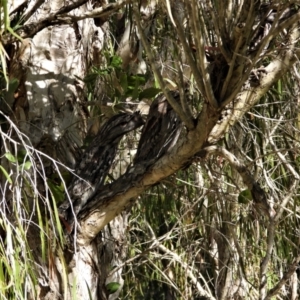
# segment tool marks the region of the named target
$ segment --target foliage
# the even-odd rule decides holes
[[[154,14],[147,18],[135,4],[126,5],[124,24],[133,24],[132,37],[137,31],[143,53],[132,62],[144,61],[147,69],[142,75],[122,66],[124,61],[113,45],[102,52],[101,62],[90,65],[85,76],[73,76],[82,83],[89,108],[88,122],[104,113],[103,107],[111,105],[113,113],[126,110],[134,111],[144,97],[151,101],[160,91],[167,96],[168,89],[179,89],[181,96],[178,113],[185,125],[182,136],[201,128],[197,138],[203,138],[202,149],[174,168],[173,172],[139,196],[139,200],[132,209],[128,230],[128,256],[123,265],[113,267],[109,275],[113,275],[124,266],[124,284],[121,299],[273,299],[297,299],[293,291],[300,285],[295,271],[299,263],[299,183],[300,179],[299,158],[299,61],[299,30],[296,19],[299,9],[297,1],[271,3],[264,1],[195,1],[170,2],[157,3]],[[54,158],[33,147],[29,138],[18,127],[18,120],[8,117],[7,109],[1,108],[1,157],[0,174],[2,199],[0,205],[0,299],[26,299],[29,294],[33,299],[38,297],[39,274],[44,272],[39,262],[34,262],[33,251],[41,251],[41,260],[51,271],[57,256],[62,263],[62,290],[72,286],[72,297],[76,294],[76,283],[70,284],[64,247],[66,243],[57,208],[64,199],[72,170]],[[139,137],[131,135],[123,142],[112,171],[106,183],[115,182],[131,163]],[[2,100],[14,95],[20,83],[20,79],[7,77],[7,55],[4,44],[0,44]],[[4,16],[1,35],[8,34],[20,38],[10,27],[6,1],[1,1],[1,11]],[[267,196],[270,210],[265,212],[253,193],[253,182],[257,183]],[[120,282],[112,281],[105,284],[107,294],[113,295],[121,286]],[[111,37],[117,37],[119,28],[116,24],[111,24]],[[280,62],[280,69],[270,80],[268,76]],[[196,127],[203,122],[202,112],[209,112],[202,127]],[[208,152],[211,145],[225,151]],[[233,162],[225,155],[227,151],[234,156]],[[242,173],[254,181],[249,185]],[[92,300],[90,286],[86,283],[89,296]],[[99,88],[103,99],[96,98]],[[169,163],[177,163],[174,155]],[[175,111],[177,106],[168,99]],[[61,14],[57,20],[65,20]],[[149,168],[146,173],[150,174],[153,170]]]
[[[48,185],[49,180],[44,172],[44,164],[47,160],[52,162],[56,169],[58,175],[62,181],[62,174],[60,169],[65,169],[63,165],[37,150],[33,148],[25,135],[21,133],[12,121],[2,114],[6,122],[1,124],[1,141],[2,149],[8,151],[2,155],[0,168],[1,172],[0,178],[3,184],[3,188],[1,192],[3,196],[3,200],[10,196],[12,202],[2,201],[0,208],[1,217],[0,230],[1,234],[0,253],[1,260],[0,271],[0,291],[1,299],[27,299],[26,293],[30,292],[32,297],[37,297],[37,276],[38,264],[34,263],[33,251],[39,248],[42,254],[41,260],[50,262],[53,258],[51,248],[54,245],[49,243],[49,237],[55,237],[58,243],[64,244],[63,235],[57,213],[57,201],[65,187],[58,187],[52,183]],[[37,189],[41,182],[44,186],[45,190],[42,192]],[[35,231],[30,230],[30,223],[35,223]],[[56,228],[54,232],[52,228]],[[4,132],[2,128],[6,129]]]
[[[163,182],[142,197],[142,201],[133,212],[130,229],[131,237],[130,259],[127,266],[126,283],[122,296],[134,299],[167,299],[168,294],[177,299],[198,299],[199,291],[189,283],[191,279],[184,264],[185,262],[207,291],[213,291],[216,285],[221,284],[218,271],[222,252],[229,252],[231,257],[226,263],[230,273],[230,295],[239,299],[256,299],[259,294],[260,281],[257,275],[260,271],[262,259],[266,254],[270,245],[268,239],[270,232],[267,219],[259,215],[253,206],[250,190],[243,190],[243,184],[235,170],[230,167],[222,157],[215,157],[201,161],[192,167]],[[281,202],[284,196],[288,194],[294,181],[288,170],[291,165],[297,170],[298,166],[297,152],[298,118],[299,109],[295,109],[297,98],[290,97],[295,93],[286,87],[286,95],[279,92],[277,83],[269,94],[232,129],[224,142],[242,159],[246,161],[273,200],[275,205]],[[298,231],[299,213],[297,209],[299,205],[298,186],[286,205],[281,221],[275,229],[275,240],[271,242],[274,247],[272,257],[268,263],[267,281],[269,290],[277,285],[281,276],[298,255],[298,247],[299,235]],[[281,290],[281,299],[289,299],[289,287]],[[273,96],[275,91],[281,99],[274,100]],[[283,163],[279,153],[285,153]],[[136,288],[132,290],[132,280]],[[165,246],[171,253],[164,251]],[[176,255],[181,259],[176,261]]]
[[[0,26],[1,30],[0,35],[1,37],[3,35],[5,31],[7,31],[12,35],[21,41],[22,39],[20,36],[16,34],[13,28],[11,27],[9,15],[9,3],[5,0],[1,0],[0,3],[0,16],[1,14],[0,22]],[[9,59],[8,55],[6,52],[5,47],[0,41],[0,54],[1,68],[1,72],[6,81],[7,87],[8,89],[9,84],[11,84],[10,80],[8,79],[7,72],[7,65],[6,60]]]

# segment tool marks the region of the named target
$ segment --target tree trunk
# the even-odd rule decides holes
[[[22,132],[27,135],[33,147],[60,161],[68,167],[74,168],[81,156],[81,148],[88,129],[87,118],[89,113],[87,109],[83,82],[77,78],[84,78],[88,69],[93,64],[98,66],[101,59],[103,46],[105,42],[105,26],[100,26],[96,19],[90,18],[67,24],[60,24],[46,27],[31,38],[26,38],[21,42],[15,43],[9,72],[10,80],[14,78],[19,81],[17,92],[8,94],[7,101],[8,107],[13,108],[13,117]],[[120,290],[123,283],[121,275],[122,267],[115,272],[111,271],[120,265],[125,256],[126,250],[125,231],[127,227],[127,212],[116,217],[90,244],[82,247],[76,245],[76,236],[70,247],[50,245],[45,259],[42,258],[41,242],[37,228],[33,226],[29,228],[28,238],[36,264],[36,269],[39,275],[38,295],[31,291],[31,299],[108,299],[108,293],[105,287],[109,282],[116,282],[120,284]],[[39,24],[64,7],[66,1],[48,1],[41,3],[37,13],[30,17],[30,11],[32,7],[28,7],[25,13],[29,17],[25,24]],[[38,181],[41,190],[45,190],[45,181],[54,174],[53,166],[48,159],[43,158],[43,164],[39,166],[41,171],[45,168],[45,177],[41,176]],[[92,3],[85,1],[81,1],[83,5],[79,6],[70,13],[74,15],[81,15],[91,10]],[[110,295],[110,299],[116,299],[119,292]],[[38,217],[36,213],[32,220],[38,223]],[[34,208],[34,199],[31,200],[30,208]],[[17,2],[14,7],[19,7]],[[45,207],[45,202],[40,204]]]
[[[300,32],[297,24],[300,14],[297,5],[267,4],[263,1],[214,2],[192,1],[136,1],[120,0],[116,2],[79,0],[71,3],[64,0],[15,2],[10,15],[2,9],[8,1],[2,0],[0,14],[10,18],[17,34],[24,39],[20,42],[6,21],[3,27],[0,46],[4,45],[10,59],[8,63],[9,79],[8,90],[1,101],[1,164],[1,190],[2,194],[0,232],[1,237],[0,252],[6,255],[0,265],[0,276],[10,289],[12,284],[19,283],[15,291],[25,291],[30,299],[117,299],[123,284],[122,269],[127,249],[126,234],[129,210],[135,199],[146,190],[197,160],[205,161],[211,153],[220,155],[235,173],[224,171],[222,162],[216,162],[217,168],[203,179],[203,189],[210,192],[203,196],[207,212],[211,211],[210,198],[218,204],[211,215],[207,213],[210,223],[202,226],[203,232],[211,233],[203,253],[212,261],[210,272],[200,280],[179,252],[170,251],[152,231],[148,252],[158,249],[168,255],[186,271],[186,282],[191,281],[199,297],[226,299],[245,295],[237,288],[233,291],[230,286],[246,279],[238,239],[242,227],[236,222],[242,186],[246,187],[267,223],[267,249],[260,266],[255,266],[261,275],[257,280],[256,296],[267,299],[276,294],[295,271],[300,258],[296,258],[286,274],[280,277],[272,290],[267,291],[267,276],[276,239],[275,234],[288,201],[296,193],[300,177],[294,167],[296,155],[289,148],[283,156],[277,148],[288,145],[288,139],[277,142],[277,132],[265,130],[264,143],[271,145],[290,180],[289,184],[273,181],[287,194],[274,211],[252,171],[256,164],[257,153],[249,155],[249,149],[243,152],[244,141],[236,148],[224,141],[225,148],[220,147],[222,139],[235,124],[292,68],[300,54],[297,44]],[[88,198],[78,197],[79,204],[72,213],[76,218],[74,227],[64,217],[64,209],[74,208],[69,175],[76,177],[80,163],[90,154],[81,150],[88,131],[99,132],[100,119],[91,125],[91,98],[96,100],[96,110],[106,118],[111,117],[118,106],[108,107],[107,102],[113,105],[116,92],[120,94],[126,108],[138,97],[129,99],[127,91],[136,87],[138,80],[132,83],[129,75],[146,72],[152,73],[147,79],[153,93],[154,77],[161,93],[152,103],[138,145],[136,155],[132,162],[122,161],[120,170],[113,169],[110,183],[105,182],[121,136],[114,140],[114,150],[106,166],[100,186],[90,186],[88,179],[84,177]],[[112,98],[108,100],[104,78],[99,76],[97,86],[91,90],[87,74],[94,66],[98,74],[111,76]],[[113,61],[104,69],[105,50],[109,47],[122,58],[122,66],[116,67]],[[230,174],[234,187],[227,189],[222,176],[215,181],[214,175]],[[197,97],[191,99],[185,95],[188,84]],[[113,25],[118,45],[111,42],[110,36]],[[4,72],[4,50],[0,47],[1,66]],[[17,26],[14,16],[22,15],[21,28]],[[272,180],[273,167],[269,167],[269,184]],[[222,197],[223,187],[229,197]],[[178,90],[169,92],[175,83]],[[287,152],[292,163],[286,163]],[[240,259],[240,268],[234,264]],[[265,148],[263,156],[269,158]],[[146,57],[148,65],[142,60]],[[246,164],[248,158],[252,165]],[[99,168],[99,159],[95,168]]]

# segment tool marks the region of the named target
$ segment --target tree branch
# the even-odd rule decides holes
[[[288,195],[282,200],[281,205],[283,207],[280,207],[276,215],[273,219],[270,219],[270,222],[268,226],[267,233],[268,231],[267,240],[267,249],[266,254],[261,263],[260,270],[260,298],[258,299],[262,300],[265,299],[267,286],[267,277],[266,277],[268,265],[271,258],[272,251],[274,246],[275,233],[275,229],[279,221],[283,211],[283,209],[294,194],[294,190],[298,185],[299,181],[295,179],[294,179],[292,183],[289,187],[288,190],[290,191]]]
[[[192,31],[195,35],[196,47],[197,47],[198,59],[200,66],[202,77],[203,79],[205,95],[208,101],[214,108],[218,108],[219,104],[214,94],[210,77],[207,66],[208,66],[208,61],[207,61],[204,49],[205,49],[205,43],[201,29],[205,27],[204,20],[200,17],[199,19],[198,7],[196,1],[192,0],[191,5],[186,5],[188,9],[189,13],[191,17],[191,22],[193,26]]]
[[[251,63],[247,68],[239,81],[237,85],[233,83],[233,88],[225,95],[225,99],[222,103],[222,107],[224,107],[235,99],[238,95],[241,89],[245,82],[248,78],[253,68],[259,61],[264,49],[269,42],[277,35],[289,26],[295,25],[291,31],[290,36],[290,41],[289,43],[290,47],[288,51],[281,51],[278,56],[281,61],[282,65],[280,71],[282,70],[285,71],[289,69],[291,65],[288,61],[292,59],[294,53],[293,52],[295,48],[295,43],[299,37],[299,30],[296,24],[296,20],[295,16],[291,17],[295,22],[290,22],[290,19],[288,19],[289,22],[285,21],[281,23],[276,27],[277,23],[275,22],[279,22],[280,16],[278,15],[275,20],[275,21],[270,29],[269,33],[264,38],[260,44],[259,50],[256,53],[256,57],[252,58]],[[261,81],[260,86],[262,86],[266,83],[262,82]],[[278,73],[279,77],[282,74]],[[294,55],[294,61],[296,58]],[[268,88],[269,90],[269,86],[267,84]]]
[[[193,119],[189,118],[186,113],[185,114],[182,108],[178,103],[172,96],[167,89],[160,72],[158,72],[153,55],[152,56],[152,51],[145,35],[143,29],[141,25],[141,21],[138,9],[135,7],[133,10],[135,18],[136,18],[136,22],[135,22],[143,45],[147,54],[149,62],[150,62],[151,68],[159,84],[159,85],[168,101],[174,110],[189,130],[191,130],[194,128],[194,124]]]
[[[106,18],[110,16],[118,10],[127,4],[131,2],[130,0],[120,0],[118,1],[113,3],[109,3],[101,7],[95,9],[91,11],[88,11],[83,13],[78,16],[68,14],[63,14],[64,12],[59,11],[60,17],[60,18],[64,18],[69,19],[73,22],[77,22],[77,21],[89,18]]]
[[[244,115],[246,111],[250,110],[278,79],[284,76],[297,60],[297,55],[294,55],[294,49],[290,49],[285,51],[271,62],[264,69],[266,73],[262,78],[258,87],[254,88],[249,88],[239,93],[237,96],[232,94],[229,98],[227,98],[224,104],[228,105],[234,98],[236,96],[236,100],[234,104],[230,104],[230,106],[227,106],[227,116],[222,119],[214,128],[211,133],[208,139],[209,143],[215,143],[220,136],[220,134],[224,134],[228,129],[231,126]],[[293,40],[295,41],[299,38],[296,35]]]
[[[34,5],[31,8],[24,16],[22,21],[25,23],[35,12],[36,14],[37,9],[43,4],[46,2],[42,0],[37,0],[39,1],[36,1]]]
[[[298,255],[294,260],[294,262],[290,265],[288,269],[284,274],[278,283],[269,291],[264,299],[264,300],[268,300],[277,295],[280,291],[280,290],[283,286],[291,277],[299,266],[300,259],[300,255]]]
[[[161,243],[156,237],[150,225],[148,224],[147,224],[149,229],[151,233],[153,244],[150,248],[156,247],[164,253],[169,255],[172,258],[180,265],[182,269],[186,271],[187,275],[191,280],[198,292],[200,296],[205,297],[209,300],[216,300],[216,298],[210,293],[203,289],[200,283],[194,275],[193,272],[192,268],[185,262],[180,258],[181,257],[163,245]],[[200,275],[203,278],[201,278],[204,282],[208,290],[209,290],[208,285],[205,279]]]
[[[217,146],[210,146],[205,148],[199,152],[201,157],[208,154],[218,154],[224,157],[230,164],[239,173],[243,180],[245,184],[251,192],[254,203],[260,208],[267,214],[269,218],[273,218],[275,215],[275,211],[270,205],[267,199],[267,196],[265,192],[259,185],[250,172],[246,166],[242,163],[230,152],[224,148]]]
[[[87,0],[81,0],[62,8],[57,12],[51,15],[47,18],[31,23],[24,25],[14,32],[19,36],[24,39],[25,38],[32,37],[43,29],[53,25],[70,24],[83,19],[90,18],[102,18],[111,16],[113,14],[128,3],[131,1],[129,0],[121,0],[117,2],[108,4],[94,10],[90,12],[86,12],[79,16],[77,16],[66,14],[72,10],[77,8],[82,5],[88,2]],[[10,34],[5,34],[1,39],[2,45],[8,45],[19,40]]]
[[[186,40],[186,35],[183,28],[176,15],[174,15],[174,21],[175,19],[176,28],[175,26],[178,36],[178,37],[182,45],[184,52],[186,56],[193,75],[197,84],[198,87],[203,95],[205,95],[205,88],[200,71],[197,67],[197,64],[191,53],[191,49]],[[212,104],[213,107],[218,107],[217,103]]]
[[[135,198],[147,189],[174,173],[188,163],[193,156],[202,148],[205,143],[208,134],[218,119],[220,115],[212,114],[207,108],[205,104],[199,118],[199,122],[196,129],[188,132],[181,136],[170,153],[168,153],[158,160],[153,159],[152,166],[149,162],[136,164],[117,180],[111,184],[103,187],[91,198],[86,206],[79,215],[80,231],[77,238],[78,243],[82,245],[88,244],[97,235],[99,231],[124,209],[135,201]],[[211,118],[207,119],[211,114]],[[202,130],[204,126],[206,130]]]

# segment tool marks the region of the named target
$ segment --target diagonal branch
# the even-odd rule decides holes
[[[172,150],[159,159],[153,159],[150,166],[149,161],[138,163],[130,168],[126,173],[113,183],[105,186],[96,192],[83,209],[79,216],[80,231],[77,238],[78,243],[82,245],[88,244],[91,240],[95,238],[99,231],[116,216],[134,202],[136,197],[152,186],[158,183],[163,179],[171,175],[188,163],[191,159],[204,145],[208,134],[218,119],[219,115],[213,115],[207,122],[207,117],[210,113],[204,104],[200,119],[202,126],[198,124],[200,130],[193,130],[186,133],[181,136]],[[204,125],[206,130],[201,130]]]
[[[113,3],[109,3],[93,10],[84,12],[77,16],[76,15],[66,14],[64,16],[64,13],[70,12],[68,11],[65,12],[62,10],[58,12],[61,16],[61,18],[65,18],[69,19],[73,22],[75,22],[89,18],[106,18],[110,16],[115,12],[127,4],[128,4],[132,1],[128,0],[120,0],[118,1]]]
[[[36,1],[35,3],[30,9],[24,16],[22,20],[24,23],[28,20],[29,20],[32,15],[36,13],[36,12],[42,4],[46,1],[40,0]]]
[[[262,41],[258,50],[255,57],[251,61],[250,65],[247,68],[236,86],[234,84],[234,88],[226,95],[224,100],[222,103],[222,107],[224,107],[229,103],[233,101],[238,95],[243,86],[248,78],[253,68],[257,63],[260,59],[260,55],[262,54],[263,50],[270,41],[275,35],[276,31],[278,35],[286,27],[281,27],[281,30],[277,32],[276,28],[279,29],[273,25],[276,23],[274,23],[271,28],[269,32],[266,36]],[[285,49],[279,53],[278,58],[274,59],[273,62],[277,60],[280,61],[281,69],[277,69],[279,70],[278,76],[281,77],[282,75],[280,71],[287,71],[296,59],[296,55],[294,55],[294,51],[296,50],[295,45],[299,38],[299,29],[294,21],[294,23],[285,23],[287,24],[294,25],[289,36],[289,43],[290,47],[286,52]],[[267,81],[262,80],[260,84],[263,88],[265,83],[268,91],[269,87]],[[272,65],[272,61],[265,69],[265,70]],[[254,93],[258,89],[253,89]]]
[[[264,300],[268,300],[275,296],[279,293],[281,289],[287,282],[295,272],[298,267],[299,267],[300,259],[300,255],[298,255],[294,260],[292,264],[290,265],[288,269],[284,274],[280,280],[267,294],[267,295],[264,299]]]
[[[149,224],[147,223],[148,228],[151,234],[152,239],[153,243],[151,248],[156,247],[164,253],[168,255],[173,259],[180,265],[182,269],[186,271],[187,275],[190,279],[196,288],[200,296],[205,297],[205,299],[210,300],[216,300],[216,299],[211,293],[206,291],[201,285],[199,281],[195,275],[194,274],[193,270],[190,265],[183,261],[183,259],[178,255],[163,245],[162,244],[157,238],[153,230]],[[207,290],[209,290],[208,285],[206,281],[203,277],[199,271],[199,277],[203,280],[205,285],[207,288]]]
[[[68,187],[68,196],[58,209],[59,210],[60,218],[69,233],[73,230],[74,222],[75,218],[81,209],[96,191],[102,186],[116,155],[119,142],[125,134],[141,126],[143,123],[142,117],[137,113],[131,114],[123,113],[114,116],[108,120],[94,139],[84,153],[82,158],[76,168],[76,175],[73,179]]]
[[[259,100],[270,88],[277,80],[283,77],[294,64],[297,60],[298,53],[292,49],[286,51],[272,61],[264,69],[266,73],[262,79],[259,86],[255,88],[251,88],[241,91],[235,91],[230,97],[225,100],[226,105],[236,97],[235,103],[230,107],[228,107],[227,112],[230,111],[231,112],[219,122],[212,131],[208,140],[210,143],[214,143],[220,136],[220,134],[224,134],[228,129],[231,126],[238,120],[259,101]],[[294,41],[298,38],[296,33]],[[235,93],[239,93],[236,95]]]
[[[74,9],[75,9],[88,2],[87,0],[80,0],[67,6],[62,7],[59,11],[55,13],[44,19],[24,25],[14,32],[19,36],[24,39],[25,38],[32,37],[43,29],[53,25],[70,24],[86,18],[101,18],[108,17],[117,12],[121,8],[130,2],[130,0],[120,0],[117,2],[107,4],[90,12],[87,12],[79,16],[70,15],[66,14]],[[1,37],[1,43],[6,46],[13,43],[17,41],[17,38],[9,34],[5,34],[5,35]]]
[[[251,192],[255,205],[260,208],[272,219],[275,215],[275,211],[270,205],[267,199],[267,196],[265,192],[254,178],[251,173],[246,166],[242,163],[230,152],[224,148],[217,146],[209,146],[200,151],[199,155],[202,157],[208,154],[218,154],[224,157],[230,164],[241,176],[245,184]]]

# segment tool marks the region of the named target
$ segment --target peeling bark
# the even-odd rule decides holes
[[[33,146],[68,166],[73,168],[81,158],[81,147],[88,128],[87,120],[88,112],[85,105],[84,88],[83,83],[76,78],[84,78],[89,67],[94,61],[98,63],[105,40],[104,27],[97,26],[92,18],[86,18],[85,14],[91,13],[92,6],[85,1],[81,1],[65,6],[65,1],[47,1],[39,4],[38,13],[31,14],[34,7],[28,6],[25,12],[27,20],[17,33],[23,37],[23,41],[14,43],[10,71],[10,79],[17,79],[19,83],[17,90],[14,94],[8,94],[6,106],[13,109],[12,116],[22,132],[28,136]],[[40,280],[37,289],[37,298],[33,292],[31,299],[74,299],[74,290],[78,299],[89,299],[90,293],[93,299],[108,299],[107,284],[112,281],[121,283],[119,291],[110,296],[110,299],[116,299],[121,289],[122,284],[121,269],[115,273],[111,272],[112,267],[117,267],[125,257],[126,249],[125,232],[127,224],[127,212],[117,217],[94,241],[83,247],[78,247],[72,243],[68,249],[58,245],[53,252],[49,250],[46,261],[41,261],[42,256],[38,231],[36,227],[30,228],[28,234],[29,244],[36,262],[36,269]],[[116,4],[108,4],[94,11],[99,18],[108,16],[127,3],[123,1]],[[42,168],[46,168],[46,173],[51,176],[51,165],[46,158]],[[15,41],[14,37],[8,35],[2,38],[2,42],[8,44]],[[85,17],[81,19],[71,20],[79,15]],[[41,191],[45,183],[40,179]],[[33,220],[38,224],[37,215]],[[57,238],[53,232],[53,239]]]
[[[106,160],[107,165],[100,179],[98,165],[94,170],[98,177],[90,180],[94,188],[92,192],[87,185],[80,185],[80,191],[75,193],[76,180],[70,185],[73,193],[72,201],[80,201],[73,216],[78,216],[79,226],[75,226],[64,245],[58,242],[56,227],[49,235],[49,240],[57,241],[49,246],[46,259],[42,260],[42,250],[38,240],[39,230],[34,225],[28,229],[27,236],[35,260],[38,277],[38,299],[73,299],[75,292],[78,299],[117,299],[123,284],[121,264],[126,252],[125,234],[128,215],[126,211],[141,193],[192,162],[200,150],[205,151],[222,139],[225,134],[270,88],[273,84],[291,68],[299,55],[296,44],[300,34],[296,24],[300,14],[291,10],[287,18],[278,16],[259,41],[252,29],[256,17],[250,13],[257,11],[259,2],[245,2],[228,28],[236,30],[233,34],[220,27],[216,17],[212,17],[212,27],[205,33],[205,10],[198,16],[196,8],[203,8],[204,3],[183,1],[173,19],[169,1],[167,8],[188,64],[201,95],[201,108],[197,107],[192,114],[185,100],[180,98],[180,92],[169,92],[159,71],[145,30],[147,17],[141,15],[140,8],[145,13],[147,6],[143,1],[141,8],[134,4],[133,11],[135,19],[128,25],[118,52],[124,58],[123,65],[124,69],[141,57],[141,41],[163,94],[153,102],[139,145],[136,158],[124,174],[110,184],[102,185],[115,155],[118,139],[111,149],[105,148],[103,158],[98,148],[101,143],[97,138],[91,144],[97,154],[96,163]],[[30,145],[72,168],[81,161],[84,170],[86,161],[80,150],[88,129],[86,101],[83,82],[77,78],[84,78],[91,64],[100,65],[103,47],[106,40],[105,23],[110,16],[126,5],[130,1],[120,1],[113,3],[105,3],[94,9],[89,1],[81,0],[68,5],[63,1],[31,2],[24,12],[26,23],[15,32],[23,38],[22,43],[9,34],[2,36],[2,45],[11,46],[11,61],[9,67],[9,79],[18,81],[17,91],[7,91],[6,104],[1,109],[10,116],[30,141]],[[256,199],[266,200],[264,193],[245,166],[227,152],[220,151],[238,171]],[[268,65],[259,66],[261,55],[266,53],[270,40],[286,30],[289,49],[279,49]],[[216,238],[221,260],[225,269],[233,262],[227,250],[235,243],[233,237],[224,248],[224,240]],[[267,263],[270,258],[274,239],[274,227],[271,219],[268,250],[260,271],[261,283],[265,284]],[[214,25],[220,35],[216,41],[218,51],[211,62],[205,50]],[[217,293],[220,299],[226,299],[230,289],[229,280],[232,274],[223,272],[219,282],[220,288]],[[295,270],[298,258],[287,273],[274,289],[267,293],[265,285],[261,286],[261,296],[271,297]],[[194,34],[190,39],[196,42],[197,54],[192,53],[185,31],[190,28]],[[111,282],[120,282],[120,289],[110,296],[106,285]],[[50,165],[40,163],[40,171],[48,176],[52,174]],[[258,69],[260,73],[253,86],[249,81],[250,73]],[[45,182],[39,178],[41,194],[45,191]],[[186,10],[189,14],[186,20],[180,13]],[[29,205],[30,211],[35,205],[33,197]],[[153,2],[148,17],[154,15]],[[38,217],[34,215],[32,223],[38,224]],[[270,207],[264,203],[266,209],[271,217]],[[213,8],[208,5],[206,9],[211,12]],[[275,224],[280,215],[274,217]],[[32,291],[31,299],[36,299]],[[85,190],[88,196],[83,198]],[[16,9],[23,9],[22,5]]]

